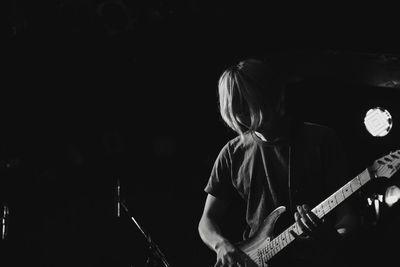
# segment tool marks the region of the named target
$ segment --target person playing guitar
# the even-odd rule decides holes
[[[341,263],[339,250],[346,235],[353,232],[357,227],[357,218],[350,204],[345,202],[340,204],[329,217],[323,218],[310,209],[345,183],[346,174],[346,162],[344,150],[334,131],[328,127],[312,123],[301,122],[289,107],[284,84],[268,64],[260,60],[250,58],[242,61],[226,69],[219,79],[218,89],[220,114],[223,120],[237,135],[223,146],[216,159],[205,189],[207,194],[202,215],[198,227],[199,234],[204,243],[217,254],[215,267],[232,266],[286,266],[290,264],[313,266],[336,266]],[[223,234],[222,220],[237,221],[226,211],[236,196],[244,202],[246,228],[243,234],[244,245],[236,244]],[[287,227],[290,221],[294,221],[298,227],[290,230],[290,234],[281,235],[279,240],[284,246],[294,239],[292,249],[274,261],[269,259],[279,251],[270,240],[276,234],[275,223],[280,227]],[[265,250],[256,249],[256,244],[267,243]]]

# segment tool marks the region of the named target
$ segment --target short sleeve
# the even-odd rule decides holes
[[[217,198],[224,200],[228,200],[232,199],[235,189],[232,183],[232,173],[231,169],[232,163],[230,154],[229,149],[229,144],[226,144],[221,150],[218,155],[215,161],[207,184],[204,190],[207,193],[212,195]]]

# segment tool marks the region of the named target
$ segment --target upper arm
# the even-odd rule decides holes
[[[207,198],[206,199],[202,216],[202,218],[206,218],[211,219],[215,221],[220,221],[223,216],[228,208],[229,204],[229,201],[225,200],[220,200],[222,199],[217,198],[210,194],[207,194]]]

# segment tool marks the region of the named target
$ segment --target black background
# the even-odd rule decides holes
[[[200,240],[197,229],[205,198],[204,188],[214,160],[220,149],[234,134],[221,122],[217,105],[217,80],[225,67],[249,56],[266,59],[288,76],[294,107],[306,120],[327,125],[335,129],[344,144],[349,158],[351,178],[365,169],[376,159],[398,148],[399,89],[381,82],[398,82],[400,65],[396,56],[399,52],[396,36],[396,23],[390,7],[310,6],[278,6],[204,1],[71,1],[4,1],[3,8],[2,34],[6,40],[2,49],[1,142],[1,163],[16,163],[1,168],[0,201],[8,204],[10,211],[8,239],[3,245],[1,260],[15,266],[144,266],[147,249],[145,239],[126,213],[117,219],[115,212],[115,187],[117,179],[121,180],[123,198],[134,217],[159,246],[172,266],[205,266],[214,264],[215,255]],[[355,261],[361,265],[389,263],[393,252],[387,241],[396,239],[399,233],[394,226],[398,220],[396,206],[383,211],[383,215],[376,226],[365,203],[369,192],[357,195],[363,226],[361,233],[355,237],[349,252],[358,255]],[[393,115],[393,129],[385,138],[374,138],[364,129],[363,120],[368,109],[379,106],[386,108]],[[229,220],[233,232],[241,227],[233,213]]]

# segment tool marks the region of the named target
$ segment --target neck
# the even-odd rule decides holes
[[[286,117],[281,117],[280,119],[273,121],[265,123],[254,133],[263,141],[276,141],[277,139],[284,138],[289,136],[290,128],[290,119]]]

